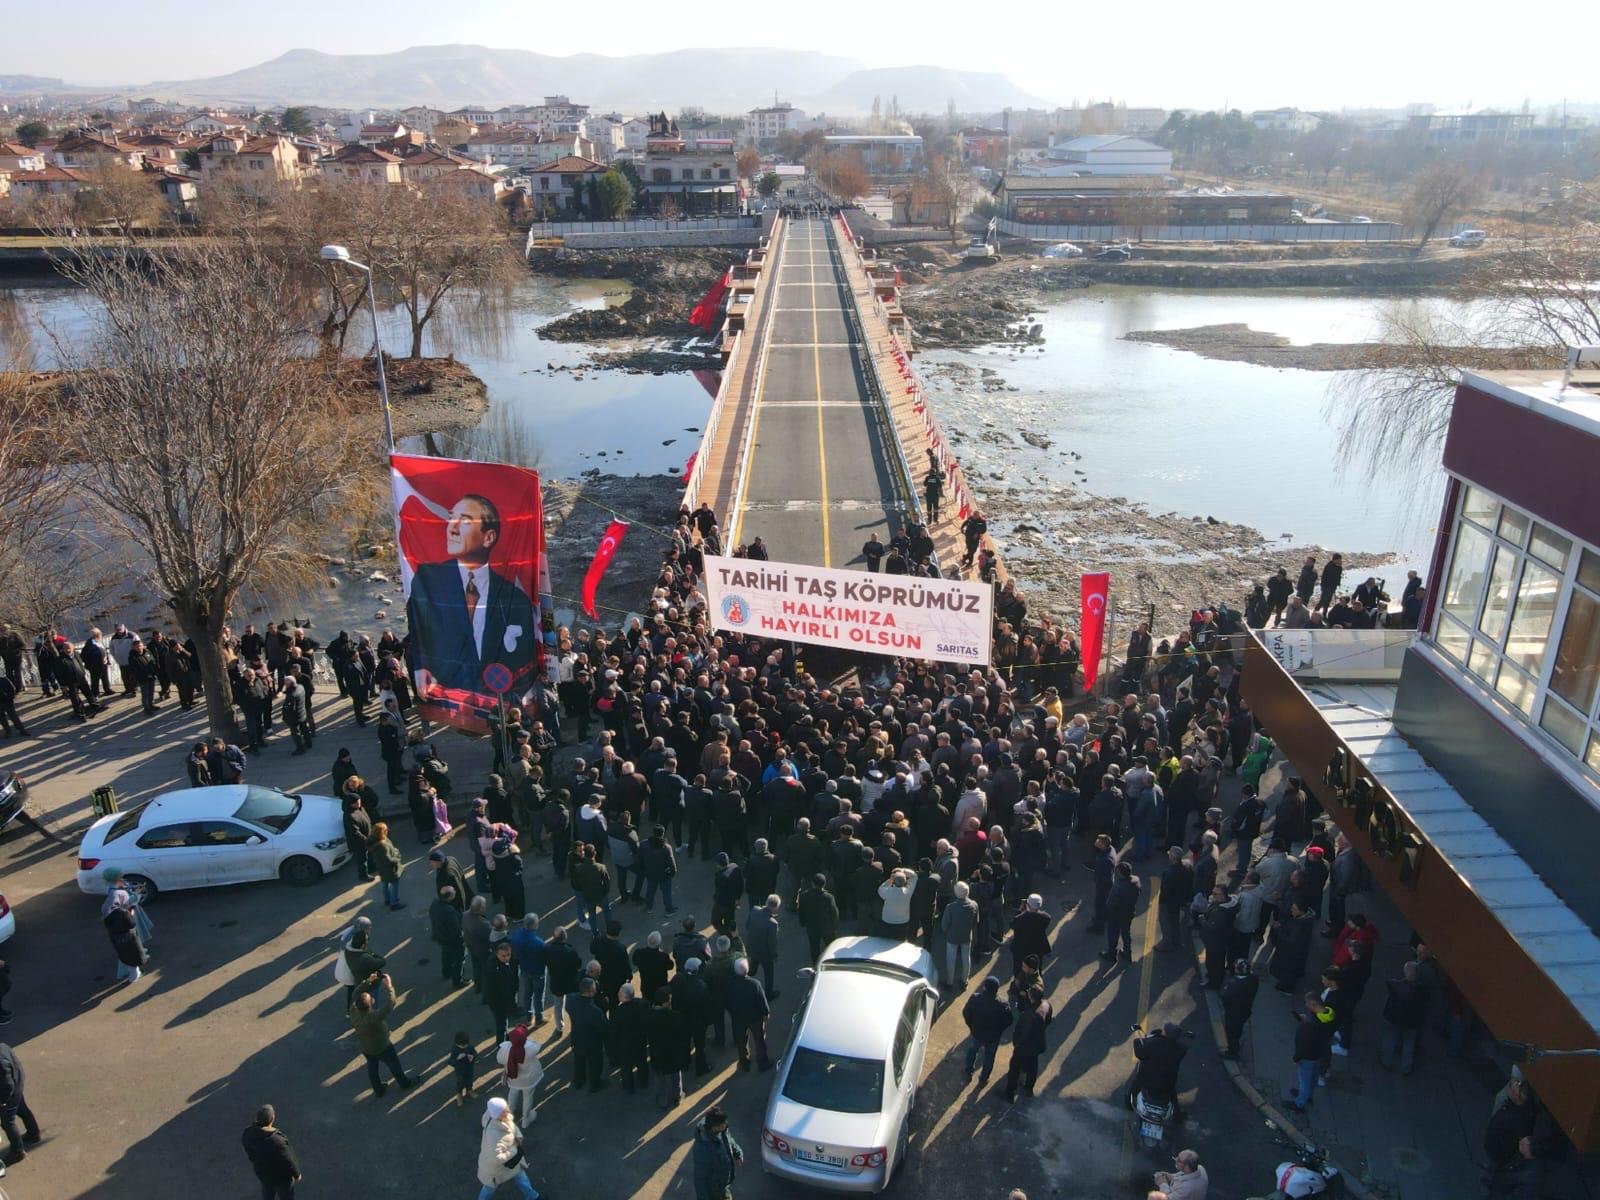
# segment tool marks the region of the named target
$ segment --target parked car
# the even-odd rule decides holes
[[[29,798],[29,788],[20,774],[5,768],[0,768],[0,831],[4,830],[24,810]]]
[[[1349,218],[1350,223],[1367,224],[1371,224],[1372,220],[1369,216],[1361,215],[1356,215]]]
[[[1132,253],[1129,248],[1122,246],[1107,246],[1098,251],[1094,257],[1098,260],[1111,261],[1129,261],[1132,257]]]
[[[332,798],[292,793],[255,785],[234,784],[187,789],[166,793],[141,806],[97,819],[85,834],[79,850],[77,880],[81,891],[99,896],[105,889],[102,873],[109,865],[121,868],[130,883],[143,890],[146,901],[160,891],[278,878],[297,885],[307,885],[343,865],[351,856],[344,837],[340,804]]]
[[[15,934],[15,914],[4,895],[0,893],[0,945],[9,940]]]
[[[769,1173],[825,1191],[848,1193],[882,1192],[905,1157],[916,1092],[937,1000],[935,964],[930,953],[915,944],[874,937],[849,937],[836,940],[825,949],[816,969],[800,972],[812,978],[812,989],[795,1017],[793,1034],[777,1070],[766,1112],[762,1137],[762,1165]]]
[[[1475,229],[1461,231],[1450,237],[1448,243],[1451,247],[1464,248],[1478,248],[1484,245],[1487,239],[1487,235],[1484,231]]]

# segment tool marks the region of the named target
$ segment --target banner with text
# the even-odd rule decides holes
[[[991,662],[993,589],[986,583],[892,575],[707,555],[704,580],[714,629],[900,657],[985,666]]]

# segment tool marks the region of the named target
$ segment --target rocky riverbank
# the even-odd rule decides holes
[[[1255,330],[1240,322],[1173,330],[1134,331],[1124,335],[1124,340],[1160,345],[1189,352],[1214,360],[1246,362],[1255,365],[1318,371],[1378,369],[1399,365],[1400,348],[1380,343],[1316,343],[1297,346],[1281,335]],[[1493,370],[1520,369],[1551,364],[1546,354],[1536,349],[1507,348],[1495,350],[1461,347],[1445,352],[1478,369]]]
[[[694,306],[725,270],[743,255],[735,248],[588,250],[555,248],[535,251],[527,260],[535,272],[560,278],[598,278],[627,280],[636,286],[631,294],[621,305],[571,312],[539,328],[542,336],[560,341],[579,342],[624,338],[664,338],[683,343],[700,334],[687,320]]]

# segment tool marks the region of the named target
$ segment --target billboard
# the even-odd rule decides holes
[[[423,717],[479,733],[501,693],[513,703],[527,693],[537,676],[541,651],[539,577],[543,540],[542,505],[537,472],[493,463],[393,454],[390,459],[400,565],[409,631],[408,664]]]
[[[987,583],[884,574],[707,555],[704,579],[712,625],[717,630],[901,657],[984,666],[991,662],[993,591]]]

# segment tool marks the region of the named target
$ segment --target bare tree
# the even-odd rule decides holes
[[[1142,177],[1138,184],[1127,192],[1121,206],[1123,228],[1133,230],[1133,241],[1142,242],[1147,229],[1155,229],[1165,226],[1168,222],[1169,202],[1165,180],[1160,176]]]
[[[1468,164],[1460,161],[1444,161],[1427,166],[1415,176],[1405,210],[1408,223],[1421,230],[1418,246],[1422,248],[1446,219],[1475,203],[1482,191],[1482,180],[1478,171]]]
[[[739,177],[746,179],[753,179],[759,171],[761,166],[761,154],[757,148],[750,146],[740,150],[736,157],[736,166]]]
[[[233,732],[233,710],[222,645],[223,630],[242,587],[269,593],[307,581],[316,569],[313,551],[334,506],[358,470],[363,452],[377,461],[376,430],[334,384],[329,361],[306,356],[316,339],[299,312],[299,286],[281,264],[248,237],[206,239],[146,256],[138,264],[126,257],[79,257],[65,267],[101,304],[97,333],[88,342],[57,346],[78,369],[70,400],[50,416],[62,456],[80,465],[73,484],[105,527],[130,542],[129,567],[169,606],[179,627],[197,648],[210,728],[221,735]]]
[[[103,157],[83,171],[84,187],[76,195],[76,207],[83,222],[91,226],[111,226],[122,238],[130,237],[137,226],[149,228],[159,225],[167,214],[168,207],[159,189],[158,176],[130,168],[118,161]]]
[[[1340,427],[1340,457],[1348,464],[1362,461],[1376,469],[1438,459],[1461,369],[1526,369],[1558,365],[1569,347],[1600,343],[1600,299],[1590,281],[1600,278],[1600,209],[1593,197],[1579,197],[1562,209],[1553,226],[1524,232],[1507,248],[1486,256],[1455,292],[1456,303],[1444,309],[1401,301],[1384,312],[1381,344],[1372,352],[1370,369],[1344,377],[1330,392],[1331,410]]]

